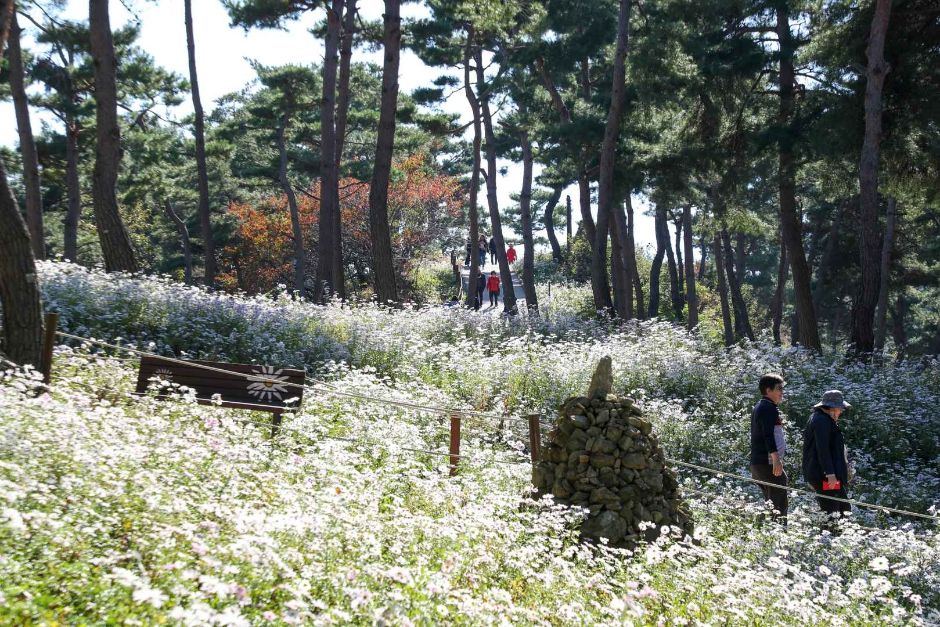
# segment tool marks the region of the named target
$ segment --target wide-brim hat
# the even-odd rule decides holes
[[[814,405],[814,409],[823,408],[835,408],[848,409],[852,407],[849,403],[844,400],[844,397],[842,392],[838,390],[829,390],[824,393],[820,402]]]

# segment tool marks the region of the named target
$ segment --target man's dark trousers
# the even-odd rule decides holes
[[[776,488],[762,484],[758,484],[763,494],[765,501],[770,500],[774,508],[785,521],[788,510],[788,495],[786,489]],[[782,486],[785,488],[788,484],[788,478],[785,471],[779,476],[774,476],[772,470],[772,465],[768,464],[751,464],[750,468],[752,477],[757,480]]]

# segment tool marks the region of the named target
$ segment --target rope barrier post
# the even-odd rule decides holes
[[[541,438],[539,414],[531,414],[527,416],[529,428],[529,439],[531,460],[533,465],[537,464],[540,458]]]
[[[56,333],[59,314],[55,312],[49,312],[45,314],[45,323],[43,343],[40,364],[40,368],[43,378],[43,382],[48,385],[51,381],[51,372]]]
[[[457,467],[460,454],[460,416],[454,413],[450,418],[450,476],[455,476],[457,472]]]
[[[273,439],[277,434],[282,421],[282,412],[278,411],[273,412],[272,421],[271,438]]]

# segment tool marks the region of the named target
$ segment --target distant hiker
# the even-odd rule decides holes
[[[785,522],[788,509],[788,498],[786,489],[788,478],[783,466],[783,460],[786,450],[783,428],[783,420],[778,406],[783,399],[785,382],[781,375],[769,373],[762,376],[759,380],[758,387],[762,398],[754,407],[751,417],[751,439],[750,468],[752,477],[759,481],[781,485],[784,489],[758,484],[766,501],[771,501],[774,509],[774,518],[780,517]]]
[[[471,262],[472,248],[472,243],[470,238],[468,236],[466,243],[466,254],[464,262],[464,267],[469,267]]]
[[[494,237],[490,237],[489,242],[489,248],[491,263],[495,265],[497,262],[497,247],[496,242]]]
[[[488,246],[486,236],[481,234],[478,245],[479,263],[481,267],[485,266],[486,262],[486,258]]]
[[[490,304],[492,308],[498,305],[498,299],[500,291],[500,281],[499,277],[495,271],[492,271],[487,282],[487,287],[489,292]]]
[[[477,280],[476,291],[475,310],[479,310],[481,308],[483,295],[487,282],[485,274],[482,272],[480,272]]]
[[[517,257],[517,253],[515,249],[511,243],[506,254],[508,263],[512,264],[516,261]]]
[[[830,496],[847,499],[846,484],[850,477],[850,472],[843,435],[838,425],[839,418],[845,410],[852,406],[844,400],[842,392],[838,390],[831,390],[824,393],[820,402],[813,407],[814,411],[804,431],[803,456],[802,471],[805,479],[818,495],[817,500],[822,510],[834,516],[839,516],[851,510],[850,504],[821,497]]]

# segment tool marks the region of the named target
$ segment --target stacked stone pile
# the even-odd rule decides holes
[[[650,422],[643,418],[643,413],[633,399],[611,395],[610,358],[606,357],[599,366],[587,396],[570,398],[561,407],[555,428],[548,435],[549,441],[533,471],[533,481],[539,495],[551,493],[557,502],[584,507],[590,512],[581,529],[582,538],[593,540],[607,538],[611,546],[632,546],[641,536],[650,539],[658,536],[661,525],[676,526],[691,534],[692,527],[689,515],[682,505],[675,475],[666,465],[664,456]],[[656,524],[644,532],[639,525],[644,521]]]

